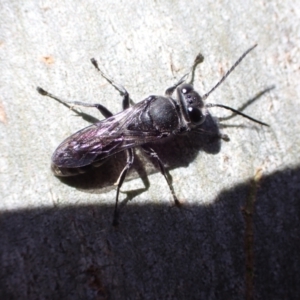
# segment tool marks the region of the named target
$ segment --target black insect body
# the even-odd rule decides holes
[[[181,134],[200,128],[208,113],[207,108],[216,106],[225,108],[262,125],[268,125],[231,108],[220,104],[204,104],[204,100],[216,89],[242,60],[255,46],[245,52],[217,84],[206,94],[202,97],[196,92],[191,84],[184,83],[188,74],[181,78],[178,83],[167,89],[164,96],[153,95],[129,108],[129,94],[123,86],[117,84],[102,72],[93,58],[91,61],[104,78],[114,86],[123,96],[123,111],[114,115],[106,108],[100,104],[88,104],[80,102],[69,102],[63,101],[53,95],[38,87],[37,89],[40,94],[51,97],[66,105],[79,105],[89,107],[96,107],[106,118],[73,134],[62,142],[55,151],[52,157],[52,170],[56,176],[70,176],[85,172],[91,167],[99,166],[114,154],[126,150],[127,162],[117,181],[117,190],[113,224],[117,226],[118,218],[118,202],[119,192],[127,173],[133,162],[134,158],[133,147],[140,146],[144,152],[157,162],[161,171],[167,182],[176,204],[179,204],[171,183],[168,178],[163,164],[154,150],[147,144],[169,136]],[[171,97],[176,89],[177,98]],[[220,138],[227,139],[227,135],[219,135]],[[193,68],[199,63],[195,61]]]

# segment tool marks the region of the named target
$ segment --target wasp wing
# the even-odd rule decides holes
[[[153,127],[146,132],[142,130],[138,130],[134,126],[135,130],[130,130],[130,125],[140,123],[140,116],[147,111],[147,108],[155,98],[153,96],[152,101],[144,100],[133,106],[113,116],[85,128],[72,135],[62,142],[55,151],[52,157],[52,164],[59,168],[78,168],[93,164],[123,150],[153,141],[160,133]]]

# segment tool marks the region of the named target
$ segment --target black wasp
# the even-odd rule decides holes
[[[174,85],[166,90],[165,96],[152,95],[140,102],[130,107],[130,100],[129,95],[125,88],[106,76],[99,68],[94,58],[90,60],[102,76],[120,92],[123,97],[123,111],[114,115],[106,108],[100,104],[88,104],[80,102],[69,102],[63,101],[39,87],[36,89],[41,95],[48,96],[65,104],[97,108],[106,119],[102,120],[75,133],[63,141],[55,151],[52,157],[52,171],[57,176],[71,176],[85,172],[91,167],[98,167],[114,154],[126,150],[127,162],[118,179],[113,224],[118,225],[118,199],[120,190],[129,169],[132,165],[134,160],[134,153],[133,148],[139,146],[148,155],[158,163],[160,172],[164,175],[176,204],[180,205],[163,164],[157,153],[147,144],[173,135],[183,134],[198,129],[205,120],[209,107],[222,107],[262,125],[268,125],[227,106],[219,104],[204,104],[204,100],[221,84],[248,53],[256,47],[255,45],[244,53],[215,86],[202,97],[194,90],[191,84],[184,83],[188,74],[184,76]],[[200,61],[202,56],[198,56],[193,66],[193,70]],[[220,135],[219,138],[228,139],[227,135]],[[176,89],[177,98],[171,97]]]

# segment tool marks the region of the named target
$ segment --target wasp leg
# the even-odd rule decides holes
[[[123,110],[127,109],[129,107],[130,101],[129,94],[125,88],[121,85],[117,83],[112,79],[103,73],[103,72],[99,67],[97,61],[93,58],[92,57],[91,61],[95,68],[100,72],[101,76],[107,80],[123,97],[123,101],[122,104]]]
[[[73,108],[77,106],[90,107],[94,107],[98,109],[105,118],[107,118],[113,115],[106,107],[100,104],[91,104],[78,101],[69,101],[63,100],[52,94],[39,87],[37,87],[37,90],[41,95],[49,97],[59,102],[70,109],[75,109]]]
[[[105,118],[107,118],[113,115],[107,108],[100,104],[88,104],[83,102],[73,101],[66,101],[59,98],[39,87],[37,87],[37,91],[43,96],[47,96],[54,99],[62,104],[67,107],[73,109],[74,105],[75,106],[94,107],[98,109],[102,114]],[[134,154],[132,149],[127,149],[126,152],[127,157],[127,161],[126,165],[122,171],[117,182],[118,187],[117,190],[115,209],[114,210],[113,225],[116,226],[118,225],[118,202],[119,192],[122,185],[126,176],[128,170],[131,166],[133,162],[134,158]],[[129,96],[127,92],[126,91],[127,95],[126,98],[128,98],[127,100],[123,101],[123,107],[129,106]]]
[[[115,185],[117,185],[117,189],[115,206],[113,220],[113,226],[118,226],[119,211],[118,210],[118,201],[120,189],[123,183],[126,176],[128,170],[129,170],[133,163],[134,159],[134,153],[132,148],[131,148],[126,151],[127,159],[126,165],[120,174],[120,175]]]
[[[126,150],[127,160],[126,165],[122,171],[117,181],[116,185],[118,186],[117,189],[116,200],[114,212],[113,222],[113,226],[117,226],[118,224],[119,213],[118,210],[118,201],[120,189],[125,179],[126,175],[128,171],[132,165],[134,160],[134,154],[133,149],[128,149]],[[124,110],[130,107],[130,99],[129,94],[125,88],[121,85],[117,83],[112,79],[103,73],[103,72],[99,67],[97,61],[93,58],[92,57],[91,61],[94,66],[98,71],[104,79],[105,78],[123,97],[122,105],[123,109]]]
[[[167,172],[162,162],[157,154],[151,147],[147,146],[141,146],[141,147],[143,150],[149,157],[157,162],[159,166],[159,169],[162,174],[165,178],[166,180],[172,195],[175,203],[178,206],[180,206],[180,202],[177,197],[173,188],[171,181],[169,180]]]

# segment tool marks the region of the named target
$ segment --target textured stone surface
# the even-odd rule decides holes
[[[186,4],[181,1],[122,2],[114,1],[44,1],[4,1],[0,6],[0,198],[1,219],[0,234],[0,299],[7,299],[252,299],[300,299],[299,252],[299,194],[300,190],[299,151],[299,10],[294,1],[244,3],[237,1],[206,2],[190,1]],[[222,131],[230,136],[231,142],[209,143],[201,137],[179,138],[161,147],[162,160],[169,166],[177,196],[183,203],[181,210],[173,206],[171,196],[164,178],[149,165],[151,176],[145,177],[145,169],[137,167],[143,181],[134,172],[122,188],[121,199],[132,200],[122,207],[119,230],[112,229],[111,223],[115,196],[114,183],[123,164],[122,156],[108,162],[100,169],[84,177],[62,182],[50,173],[50,158],[57,145],[67,136],[88,125],[88,121],[51,99],[43,97],[35,91],[40,86],[64,99],[104,104],[115,113],[121,109],[121,97],[95,70],[89,60],[94,56],[105,72],[127,88],[136,103],[151,94],[160,94],[188,71],[196,55],[201,52],[205,59],[196,72],[194,86],[202,94],[208,91],[245,50],[255,43],[259,45],[207,100],[241,109],[248,102],[243,112],[270,124],[271,128],[264,128],[240,117],[224,120]],[[229,116],[228,112],[216,108],[210,110],[213,116]],[[96,110],[82,109],[86,113],[101,119]]]

